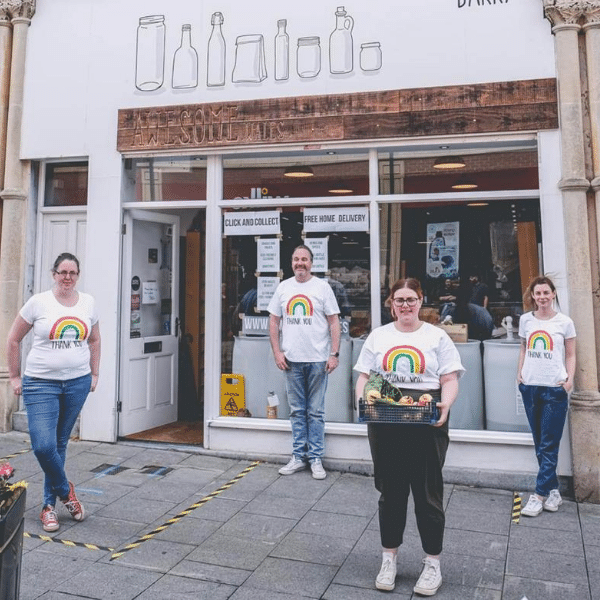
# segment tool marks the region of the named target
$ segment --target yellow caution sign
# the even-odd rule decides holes
[[[240,374],[221,374],[221,387],[220,410],[221,416],[237,416],[241,412],[242,416],[245,411],[245,389],[244,376]]]

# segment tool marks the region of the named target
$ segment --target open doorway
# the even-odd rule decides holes
[[[127,211],[124,221],[121,371],[119,401],[119,436],[127,439],[184,444],[203,445],[204,367],[205,209],[160,211]]]

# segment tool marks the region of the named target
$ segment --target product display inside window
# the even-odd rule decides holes
[[[132,189],[126,194],[128,201],[157,201],[206,200],[206,159],[201,157],[174,158],[148,158],[125,161],[124,179]]]
[[[404,194],[512,190],[538,189],[538,158],[536,149],[527,150],[472,154],[464,153],[445,156],[416,158],[403,158],[398,152],[379,152],[379,186],[380,194]]]
[[[284,373],[276,367],[269,339],[269,302],[280,282],[293,276],[291,260],[294,249],[301,244],[308,246],[313,254],[311,273],[315,277],[325,279],[331,287],[340,311],[341,331],[339,365],[330,376],[325,403],[325,419],[332,422],[352,422],[356,420],[352,399],[355,377],[352,369],[363,341],[371,330],[369,235],[368,206],[335,207],[286,207],[282,209],[254,211],[231,210],[223,213],[223,328],[222,373],[243,376],[245,416],[288,419],[289,411],[286,398]],[[241,407],[239,400],[226,406],[228,398],[221,398],[221,415],[238,414]],[[268,395],[272,390],[280,400],[277,409],[268,411]],[[310,314],[299,304],[289,314],[300,319]]]
[[[481,429],[528,432],[528,425],[516,381],[519,351],[518,322],[523,310],[522,295],[531,278],[543,271],[541,263],[541,232],[538,200],[500,200],[487,202],[466,202],[447,204],[389,204],[380,206],[382,285],[382,322],[390,321],[390,312],[385,303],[390,287],[398,277],[415,277],[421,281],[424,297],[421,319],[445,328],[457,345],[467,371],[460,383],[459,397],[451,412],[450,427],[460,429]]]
[[[333,151],[327,154],[312,156],[298,156],[290,157],[284,156],[253,158],[224,158],[223,189],[223,199],[246,199],[255,200],[263,198],[292,198],[331,197],[365,195],[369,193],[368,172],[368,154],[338,154]]]
[[[67,163],[47,163],[45,169],[45,183],[44,206],[87,206],[88,179],[88,166],[87,162],[71,162]]]

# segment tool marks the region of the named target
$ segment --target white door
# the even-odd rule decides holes
[[[36,262],[36,291],[44,291],[50,289],[53,284],[51,269],[56,258],[65,251],[76,255],[80,262],[81,274],[77,282],[78,289],[85,292],[86,271],[85,264],[86,224],[87,216],[86,212],[71,212],[69,213],[47,213],[42,216],[41,243],[38,247],[38,254]]]
[[[179,217],[142,211],[128,211],[125,216],[122,298],[122,339],[121,350],[119,435],[127,435],[176,421],[177,417],[178,359],[179,319],[178,311],[179,237]]]

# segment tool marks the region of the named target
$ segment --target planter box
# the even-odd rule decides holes
[[[0,516],[0,599],[5,600],[18,600],[19,596],[22,555],[26,488],[20,488],[15,491],[16,500],[8,509],[6,513]]]

